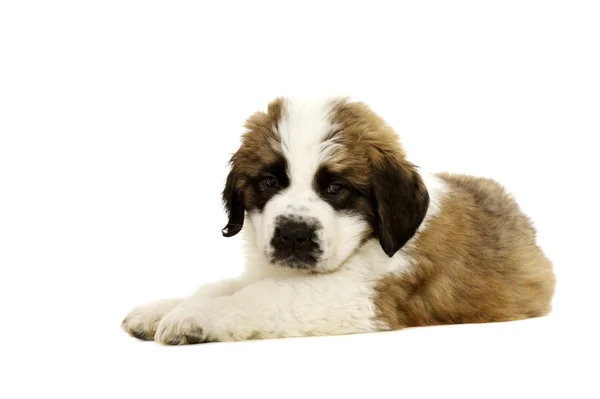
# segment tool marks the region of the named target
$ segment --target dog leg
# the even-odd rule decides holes
[[[156,301],[145,305],[134,308],[125,318],[121,324],[122,329],[134,337],[143,340],[153,340],[159,323],[165,315],[171,311],[180,304],[187,301],[199,301],[222,296],[228,296],[233,294],[247,284],[247,280],[243,278],[235,278],[215,282],[201,286],[189,298],[175,298]]]
[[[192,298],[179,304],[160,321],[154,338],[158,342],[174,345],[210,341],[236,341],[249,339],[351,334],[376,331],[377,327],[374,321],[374,307],[371,299],[372,293],[369,284],[358,274],[338,272],[330,275],[300,276],[260,281],[243,288],[231,296],[200,300]]]

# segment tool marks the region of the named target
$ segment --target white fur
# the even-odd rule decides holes
[[[244,276],[204,286],[189,298],[159,302],[135,309],[124,321],[123,328],[129,331],[150,328],[156,329],[154,340],[165,343],[186,342],[181,338],[201,332],[203,339],[223,341],[315,335],[331,335],[370,332],[388,329],[386,325],[375,322],[374,286],[380,278],[391,274],[400,275],[409,271],[413,262],[404,251],[399,251],[391,258],[384,253],[378,241],[374,239],[357,248],[366,224],[357,216],[341,216],[317,196],[312,187],[313,177],[319,165],[328,154],[335,143],[320,144],[322,139],[332,128],[328,118],[329,102],[287,103],[285,117],[277,127],[289,167],[290,187],[269,201],[262,213],[249,214],[249,224],[242,230],[246,243],[246,266]],[[280,267],[269,262],[269,243],[275,216],[287,213],[300,214],[317,218],[323,226],[319,239],[325,254],[316,269],[322,274],[308,274]],[[416,237],[440,211],[447,188],[435,175],[421,174],[430,196],[430,205],[424,220],[416,234],[405,246],[412,246]]]

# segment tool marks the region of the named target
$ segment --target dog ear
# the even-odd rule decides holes
[[[228,223],[222,230],[223,236],[228,237],[234,236],[240,232],[243,226],[245,210],[241,193],[236,186],[238,178],[237,174],[232,169],[227,177],[224,189],[222,193],[222,198],[228,218]]]
[[[374,167],[372,185],[375,202],[376,218],[376,231],[381,247],[390,258],[413,237],[424,218],[429,205],[429,196],[424,184],[414,165],[404,160],[391,156],[383,156]]]

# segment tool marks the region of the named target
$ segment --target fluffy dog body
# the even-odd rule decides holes
[[[234,155],[222,197],[230,220],[222,232],[226,236],[244,234],[247,262],[243,276],[204,286],[187,298],[162,300],[134,309],[123,322],[123,328],[138,338],[174,344],[318,335],[333,335],[383,331],[423,325],[508,321],[548,314],[555,282],[551,264],[536,243],[536,230],[509,194],[493,180],[461,175],[420,173],[407,159],[394,131],[365,105],[338,98],[309,102],[280,98],[270,103],[267,112],[257,112],[248,119],[240,148]]]

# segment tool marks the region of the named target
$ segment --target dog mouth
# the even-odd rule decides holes
[[[318,265],[320,257],[320,251],[316,251],[313,253],[292,254],[286,255],[281,254],[272,255],[271,262],[280,266],[287,268],[294,269],[307,270],[314,269]]]

